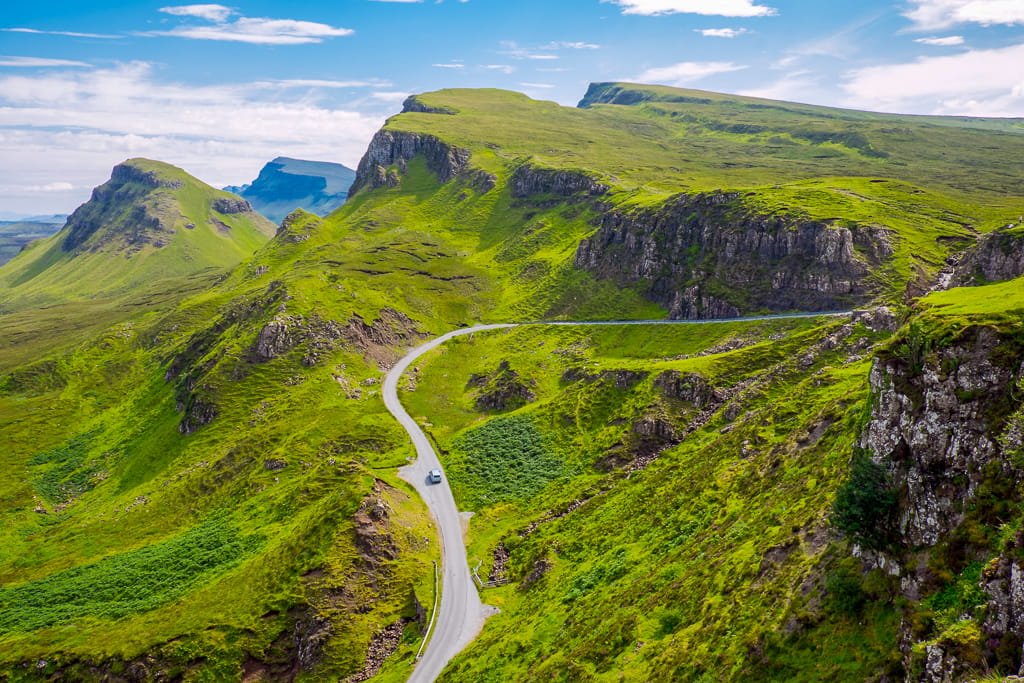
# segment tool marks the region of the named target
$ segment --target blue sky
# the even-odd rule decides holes
[[[279,155],[356,164],[372,134],[409,94],[449,87],[499,87],[573,106],[591,81],[628,80],[871,110],[985,116],[1024,116],[1024,0],[397,0],[267,1],[193,5],[53,0],[43,3],[5,3],[0,22],[0,215],[69,212],[123,159],[141,155],[170,162],[217,186],[251,181],[265,162]]]

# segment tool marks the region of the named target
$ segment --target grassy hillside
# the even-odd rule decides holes
[[[0,311],[5,313],[64,302],[116,298],[141,285],[150,285],[161,279],[191,275],[207,269],[225,269],[236,265],[269,239],[275,228],[259,215],[231,207],[238,198],[203,184],[180,169],[154,160],[132,159],[116,167],[111,181],[96,189],[91,200],[76,210],[60,233],[36,242],[0,270]]]
[[[639,281],[623,287],[573,264],[578,248],[609,214],[660,210],[679,192],[731,197],[726,214],[822,222],[829,231],[872,225],[895,234],[892,261],[870,276],[884,282],[879,299],[903,302],[908,281],[939,270],[948,254],[1024,212],[1018,178],[1023,141],[1010,124],[919,121],[639,88],[633,102],[571,109],[500,91],[445,91],[420,96],[384,128],[392,142],[369,152],[360,190],[327,219],[296,211],[268,243],[220,198],[171,167],[135,160],[67,230],[0,269],[4,314],[0,319],[0,443],[0,673],[14,680],[178,677],[187,680],[365,680],[377,671],[372,653],[392,653],[374,680],[404,680],[432,606],[437,544],[424,506],[394,472],[412,452],[380,402],[379,379],[401,353],[421,339],[476,322],[665,317]],[[475,511],[469,539],[474,566],[512,582],[484,594],[503,610],[445,676],[454,680],[819,680],[827,676],[855,680],[898,669],[893,644],[902,613],[878,572],[864,580],[829,518],[872,404],[868,380],[873,354],[889,333],[843,317],[657,328],[522,328],[457,341],[421,361],[403,399],[434,434],[460,504]],[[963,317],[978,309],[972,293],[932,295],[933,309]]]

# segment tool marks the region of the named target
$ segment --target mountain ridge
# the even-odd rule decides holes
[[[304,160],[280,156],[266,164],[251,185],[233,186],[224,189],[238,194],[252,203],[255,209],[272,221],[279,224],[292,211],[299,208],[323,217],[344,203],[356,172],[338,163]]]

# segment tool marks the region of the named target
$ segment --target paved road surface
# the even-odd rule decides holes
[[[414,485],[433,513],[441,537],[442,549],[442,599],[429,644],[409,679],[410,683],[432,683],[451,658],[467,646],[481,630],[484,619],[483,607],[469,571],[460,517],[446,477],[438,484],[427,483],[429,469],[441,469],[441,465],[427,437],[402,406],[397,395],[398,381],[406,369],[420,356],[454,337],[481,331],[504,328],[513,325],[482,325],[451,332],[413,349],[386,376],[383,386],[384,404],[411,436],[418,456],[416,462],[399,470],[400,476]]]
[[[460,517],[446,477],[438,484],[430,484],[427,480],[429,469],[441,469],[441,464],[427,437],[400,403],[397,392],[398,383],[403,373],[417,358],[455,337],[483,331],[526,325],[572,325],[705,324],[719,322],[736,322],[807,317],[845,315],[851,311],[773,315],[717,320],[574,321],[541,321],[533,323],[479,325],[450,332],[413,349],[388,372],[383,385],[383,396],[386,407],[409,433],[417,453],[417,461],[399,470],[400,477],[414,485],[433,513],[442,541],[442,579],[440,608],[427,647],[409,679],[409,683],[432,683],[450,660],[470,643],[481,630],[486,614],[469,571]]]

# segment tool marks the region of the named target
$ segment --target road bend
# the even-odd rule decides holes
[[[399,470],[399,475],[414,486],[432,512],[441,538],[442,558],[441,592],[436,620],[426,648],[409,679],[409,683],[432,683],[452,658],[466,647],[481,630],[485,619],[485,611],[469,570],[461,520],[447,478],[436,484],[429,483],[428,474],[431,469],[443,469],[427,436],[403,407],[398,397],[398,384],[401,377],[411,364],[424,354],[453,338],[478,332],[522,326],[545,325],[562,326],[655,325],[686,325],[746,322],[778,319],[849,315],[851,311],[772,315],[712,320],[551,321],[480,325],[459,329],[445,334],[412,349],[386,375],[383,385],[383,399],[386,407],[410,435],[418,459]]]

